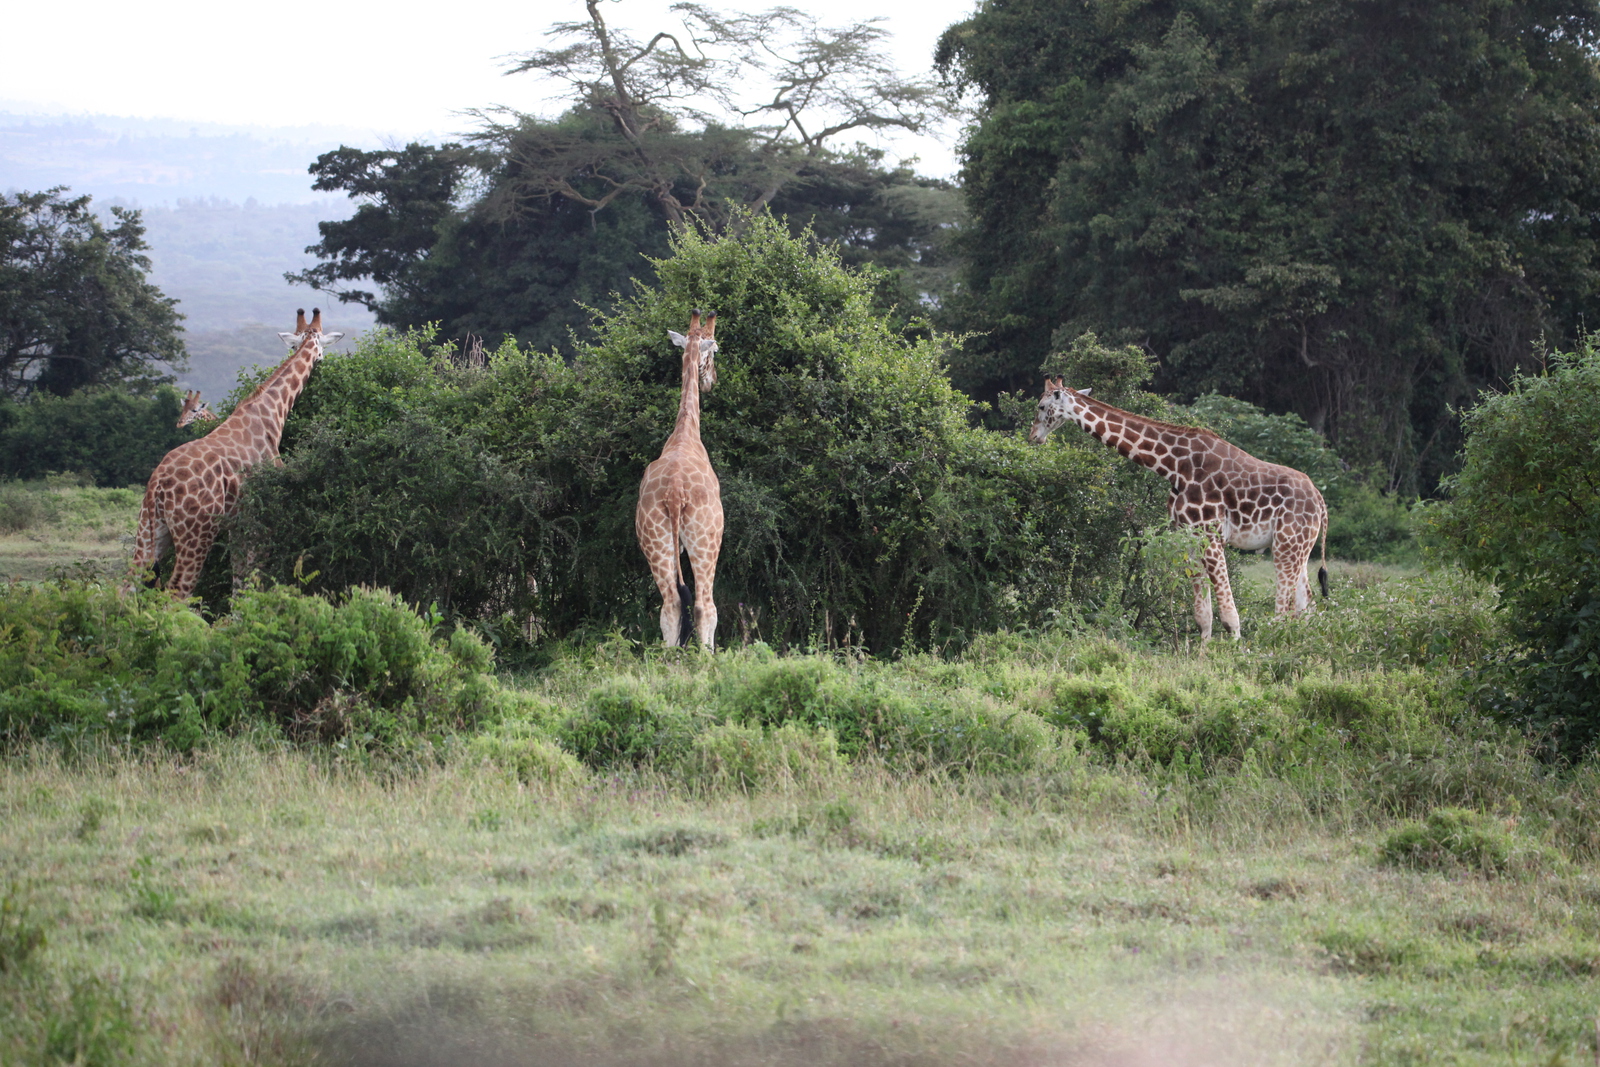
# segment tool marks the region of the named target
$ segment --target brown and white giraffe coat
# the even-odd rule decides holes
[[[1065,386],[1061,379],[1047,380],[1029,441],[1041,444],[1050,432],[1070,420],[1129,459],[1161,474],[1172,485],[1167,508],[1174,526],[1199,530],[1205,535],[1204,566],[1216,593],[1222,623],[1236,639],[1241,629],[1228,575],[1224,544],[1251,551],[1272,548],[1276,577],[1275,601],[1277,613],[1292,613],[1310,607],[1309,558],[1320,535],[1323,568],[1319,575],[1326,595],[1326,546],[1327,510],[1320,491],[1305,473],[1258,459],[1207,430],[1164,423],[1122,410]],[[1194,612],[1205,641],[1212,633],[1212,600],[1202,579],[1196,578]]]
[[[672,342],[683,349],[681,398],[676,422],[659,458],[648,466],[642,480],[636,514],[636,533],[663,600],[660,621],[664,641],[669,647],[687,643],[693,630],[707,649],[713,648],[718,615],[713,596],[713,585],[724,525],[719,482],[700,437],[700,390],[715,385],[715,313],[702,319],[702,311],[693,311],[687,336],[668,331]],[[693,612],[685,602],[691,590],[681,570],[680,553],[688,556],[693,587]]]
[[[221,519],[237,508],[243,477],[250,467],[262,462],[282,463],[277,451],[286,417],[323,354],[323,343],[338,340],[343,334],[322,335],[320,309],[315,309],[309,324],[299,309],[295,334],[279,333],[295,351],[210,434],[172,449],[152,472],[141,508],[127,588],[140,573],[154,567],[170,548],[176,559],[167,587],[175,596],[188,597],[198,580]],[[236,577],[243,571],[242,560],[234,560]]]

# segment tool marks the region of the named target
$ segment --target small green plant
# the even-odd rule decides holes
[[[158,921],[175,917],[178,904],[178,894],[171,887],[160,884],[155,877],[153,856],[146,854],[134,861],[129,872],[129,889],[132,913],[141,918]]]
[[[15,885],[9,885],[0,897],[0,975],[14,975],[28,964],[34,955],[48,943],[44,929],[34,920],[31,906]]]
[[[123,1067],[134,1051],[137,1034],[133,1011],[126,992],[117,982],[94,975],[83,975],[71,978],[64,998],[53,1000],[45,1011],[43,1048],[44,1062],[74,1065],[78,1067]]]
[[[666,901],[658,899],[653,903],[651,913],[652,918],[651,937],[645,953],[645,962],[649,973],[658,977],[670,974],[674,969],[676,952],[686,921],[686,914],[671,908]]]
[[[103,799],[98,797],[88,797],[80,808],[80,820],[74,832],[75,838],[81,841],[88,841],[93,839],[100,829],[106,816],[112,813],[113,807]]]
[[[497,832],[506,825],[506,816],[500,811],[493,808],[484,808],[474,813],[468,820],[469,825],[472,829],[487,832]]]
[[[1410,822],[1391,832],[1380,847],[1381,859],[1390,864],[1433,870],[1463,868],[1490,874],[1503,873],[1516,865],[1529,865],[1538,858],[1537,850],[1520,846],[1502,826],[1485,815],[1462,808],[1439,808],[1430,813],[1424,822]]]

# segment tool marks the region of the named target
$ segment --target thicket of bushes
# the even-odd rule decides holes
[[[1466,438],[1461,472],[1446,482],[1450,498],[1429,511],[1429,521],[1453,557],[1500,589],[1512,642],[1498,652],[1494,666],[1482,674],[1481,699],[1528,730],[1569,753],[1591,748],[1600,736],[1600,468],[1600,352],[1590,339],[1576,352],[1554,354],[1542,376],[1515,376],[1507,393],[1486,395],[1462,417]]]
[[[1126,535],[1161,518],[1162,485],[1100,447],[1029,448],[1021,438],[970,427],[970,402],[951,387],[933,341],[907,341],[872,309],[872,281],[768,218],[754,218],[736,238],[714,241],[686,233],[656,269],[660,285],[639,291],[596,321],[597,342],[581,346],[574,364],[504,346],[482,367],[460,366],[430,348],[427,334],[382,335],[318,367],[285,429],[285,468],[261,470],[249,480],[237,531],[268,575],[286,580],[297,565],[323,590],[372,580],[499,634],[603,632],[614,625],[653,633],[656,594],[632,527],[639,479],[671,430],[677,407],[680,359],[666,332],[683,329],[692,306],[718,312],[719,384],[703,396],[702,436],[721,479],[727,526],[716,583],[724,644],[749,634],[781,647],[850,644],[881,652],[954,640],[1001,626],[1041,623],[1065,607],[1128,594]]]
[[[180,430],[174,426],[183,402],[176,388],[164,385],[145,395],[113,387],[87,389],[62,397],[42,393],[24,402],[0,400],[0,479],[36,480],[54,472],[87,474],[95,484],[106,488],[144,484],[165,453],[206,430],[210,424],[198,423]]]
[[[0,741],[162,741],[180,752],[221,733],[245,733],[391,751],[406,751],[493,718],[515,703],[490,673],[493,656],[477,637],[463,629],[435,638],[436,619],[425,619],[388,592],[354,588],[332,601],[285,586],[236,594],[230,614],[210,624],[160,591],[142,590],[125,597],[97,582],[67,579],[35,586],[12,584],[0,591]]]

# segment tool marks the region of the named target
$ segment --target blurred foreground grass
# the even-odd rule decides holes
[[[1382,829],[1310,814],[1285,781],[1247,775],[1197,781],[1088,762],[1045,776],[967,779],[898,775],[868,762],[753,792],[689,789],[645,771],[538,784],[466,757],[388,775],[350,768],[314,754],[227,744],[182,761],[157,755],[73,759],[40,749],[0,765],[0,1062],[11,1063],[681,1064],[1102,1064],[1589,1063],[1600,982],[1600,883],[1591,864],[1557,857],[1506,873],[1385,863]],[[1489,829],[1519,835],[1514,816]]]

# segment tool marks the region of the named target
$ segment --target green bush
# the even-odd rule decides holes
[[[368,749],[402,750],[498,716],[509,702],[490,673],[493,657],[479,638],[459,630],[442,640],[433,636],[435,620],[424,619],[389,592],[357,589],[333,601],[285,587],[246,591],[235,597],[232,612],[210,625],[162,593],[143,589],[125,597],[91,583],[65,580],[39,587],[13,585],[0,592],[0,737],[7,740],[158,739],[184,751],[217,732],[247,732]]]
[[[0,478],[35,480],[53,472],[85,472],[98,486],[118,487],[145,483],[160,460],[170,449],[207,431],[211,424],[199,423],[178,430],[175,424],[182,405],[181,395],[171,386],[163,386],[144,396],[117,387],[85,389],[63,397],[41,393],[25,402],[0,401]]]
[[[727,723],[713,725],[694,737],[690,754],[685,759],[682,770],[689,781],[714,787],[750,790],[785,784],[813,787],[831,781],[844,766],[834,734],[826,728],[807,728],[793,721],[774,728]]]
[[[1462,417],[1466,438],[1461,472],[1445,482],[1450,498],[1428,512],[1428,523],[1454,557],[1471,571],[1498,586],[1512,641],[1482,678],[1485,702],[1533,733],[1549,737],[1558,748],[1573,754],[1600,741],[1600,484],[1594,477],[1600,458],[1600,352],[1590,339],[1575,353],[1552,355],[1546,375],[1514,377],[1507,393],[1487,395]]]
[[[600,769],[620,764],[671,766],[688,752],[696,729],[688,714],[669,705],[659,694],[632,680],[613,680],[592,691],[580,712],[561,726],[557,734],[561,744],[589,766]]]
[[[1020,439],[971,427],[972,404],[949,385],[939,343],[907,341],[873,306],[874,279],[843,268],[835,253],[758,216],[724,240],[683,233],[655,270],[660,280],[596,317],[595,343],[580,345],[572,363],[503,346],[483,369],[458,368],[422,334],[379,335],[349,356],[330,356],[313,376],[284,433],[285,466],[247,484],[241,522],[269,573],[285,580],[299,559],[321,589],[375,577],[419,604],[433,599],[502,632],[561,637],[620,626],[630,636],[656,633],[656,592],[632,528],[640,476],[671,430],[678,403],[681,360],[666,331],[682,330],[692,306],[719,313],[719,383],[702,397],[702,436],[720,476],[727,523],[716,582],[724,644],[760,638],[780,647],[864,646],[875,651],[959,643],[992,626],[1043,623],[1076,599],[1095,598],[1124,564],[1115,548],[1130,522],[1119,487],[1137,472],[1103,449],[1030,448]]]
[[[41,524],[47,520],[49,513],[41,494],[15,482],[0,483],[0,533],[14,533],[24,531]]]
[[[1464,868],[1486,873],[1501,873],[1513,868],[1537,865],[1540,855],[1537,849],[1522,846],[1501,826],[1486,816],[1463,808],[1439,808],[1430,813],[1424,821],[1407,823],[1388,834],[1380,849],[1380,856],[1387,863],[1424,869]]]

